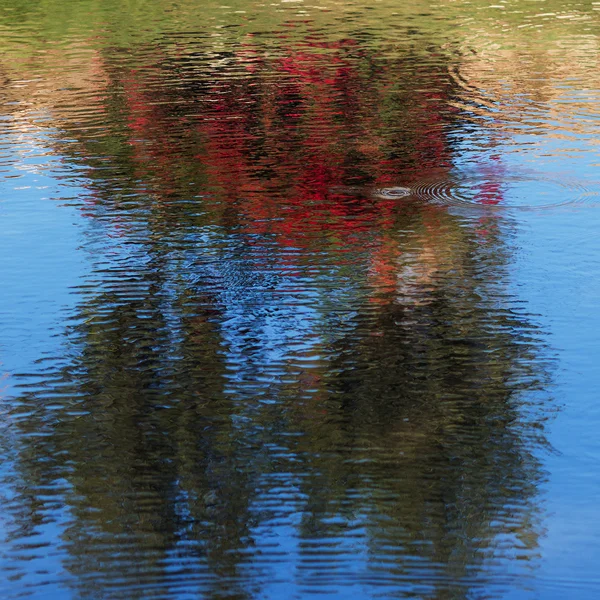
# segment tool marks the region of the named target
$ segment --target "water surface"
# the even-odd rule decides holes
[[[219,2],[5,1],[0,9],[0,357],[3,376],[0,410],[0,589],[4,598],[597,598],[600,586],[595,567],[600,550],[597,503],[599,491],[597,307],[600,246],[598,11],[595,3],[544,1],[398,3]]]

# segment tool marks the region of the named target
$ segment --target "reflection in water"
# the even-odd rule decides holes
[[[355,586],[368,598],[380,592],[414,597],[459,598],[498,594],[515,583],[505,574],[507,561],[532,562],[541,532],[535,491],[543,475],[534,454],[541,417],[529,403],[548,378],[538,333],[513,296],[508,273],[511,222],[485,212],[461,215],[407,194],[362,194],[360,189],[407,188],[427,176],[450,176],[455,151],[447,133],[457,115],[448,101],[455,92],[446,64],[418,62],[418,54],[382,61],[372,49],[351,38],[333,42],[309,40],[278,51],[247,42],[220,54],[182,40],[140,48],[138,57],[108,49],[93,63],[102,83],[98,112],[66,111],[56,119],[65,133],[54,148],[80,167],[91,191],[78,204],[88,223],[83,243],[93,265],[84,282],[73,291],[79,302],[64,326],[65,354],[40,363],[35,374],[21,374],[10,417],[18,440],[8,543],[18,551],[49,535],[69,574],[58,578],[83,597],[170,597],[197,592],[208,598],[290,597],[290,590],[307,597]],[[489,186],[481,191],[482,204],[501,202],[502,188]],[[12,577],[26,576],[30,567],[14,555]],[[513,577],[526,576],[528,567],[513,566]]]

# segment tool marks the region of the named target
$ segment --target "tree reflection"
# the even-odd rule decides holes
[[[530,503],[541,477],[538,463],[531,452],[532,424],[523,408],[523,392],[545,386],[534,347],[532,326],[500,305],[493,282],[502,269],[497,243],[486,250],[454,229],[451,220],[441,213],[436,216],[447,224],[418,256],[408,238],[398,245],[399,265],[409,263],[421,286],[410,288],[406,276],[379,298],[376,310],[364,305],[351,332],[335,343],[324,387],[328,390],[325,412],[309,426],[303,410],[296,415],[298,431],[304,431],[303,441],[294,451],[307,459],[302,468],[313,475],[305,480],[310,509],[303,534],[308,537],[336,538],[340,533],[326,524],[337,511],[343,498],[349,514],[366,514],[374,570],[382,571],[381,561],[392,579],[396,576],[421,589],[417,597],[465,597],[477,582],[476,568],[487,560],[516,555],[529,560],[534,555],[539,531],[534,507]],[[432,274],[430,251],[439,258],[441,249],[456,248],[459,243],[462,248]],[[422,577],[423,564],[440,583],[429,585]],[[511,540],[507,548],[497,542],[505,537]],[[390,564],[386,551],[399,557]],[[360,499],[350,499],[361,488]],[[405,560],[411,555],[421,562]]]
[[[100,141],[79,133],[76,159],[88,166],[95,191],[84,211],[115,237],[90,241],[95,267],[67,333],[70,356],[45,373],[42,383],[27,383],[16,413],[23,441],[20,459],[22,495],[35,499],[22,511],[21,524],[43,519],[46,507],[40,490],[50,490],[68,506],[71,515],[63,533],[69,568],[87,598],[97,587],[139,598],[194,589],[206,597],[252,598],[272,579],[282,552],[269,545],[268,536],[286,524],[289,543],[299,544],[295,580],[308,590],[340,579],[339,569],[359,566],[358,582],[379,584],[420,597],[459,598],[499,577],[493,562],[509,555],[532,558],[539,533],[534,496],[541,476],[531,432],[537,423],[523,406],[525,393],[543,385],[546,374],[533,326],[512,310],[512,296],[503,286],[507,261],[506,224],[490,222],[484,236],[477,222],[436,206],[372,197],[370,187],[414,182],[426,170],[449,170],[453,151],[443,132],[453,117],[445,102],[453,90],[441,64],[418,68],[411,57],[383,64],[352,40],[334,44],[308,43],[271,60],[250,44],[224,56],[161,49],[141,56],[143,69],[117,68],[105,57],[117,100],[107,100],[108,132]],[[364,560],[329,549],[328,562],[319,562],[329,541],[341,548],[348,533],[364,551]]]

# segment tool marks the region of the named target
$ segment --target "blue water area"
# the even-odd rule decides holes
[[[0,595],[4,598],[236,598],[595,599],[600,593],[596,564],[600,553],[597,390],[600,193],[598,150],[597,6],[580,3],[464,2],[413,5],[285,1],[268,6],[244,0],[227,5],[151,0],[138,4],[46,1],[34,8],[9,0],[0,9],[0,412]]]

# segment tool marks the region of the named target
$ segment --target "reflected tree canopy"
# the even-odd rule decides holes
[[[326,43],[309,39],[292,46],[264,47],[249,39],[223,54],[175,38],[126,57],[116,47],[97,57],[106,87],[101,89],[103,130],[65,113],[60,151],[84,171],[90,186],[80,209],[87,219],[86,248],[93,265],[64,331],[66,357],[40,364],[39,374],[25,376],[13,415],[20,432],[18,468],[20,502],[12,535],[17,542],[56,516],[57,506],[66,505],[62,540],[74,586],[82,596],[161,597],[196,590],[207,598],[259,598],[269,586],[292,577],[301,590],[328,591],[341,584],[374,585],[400,597],[463,598],[509,584],[502,570],[502,558],[534,559],[540,530],[536,492],[543,475],[533,452],[540,442],[540,415],[526,400],[548,383],[548,371],[540,336],[510,289],[511,227],[509,219],[483,211],[464,213],[410,196],[402,200],[373,193],[380,188],[415,185],[424,178],[450,176],[455,148],[445,132],[457,114],[451,105],[455,84],[440,60],[418,61],[411,55],[384,61],[358,38]],[[483,204],[501,202],[501,189],[483,190]]]

